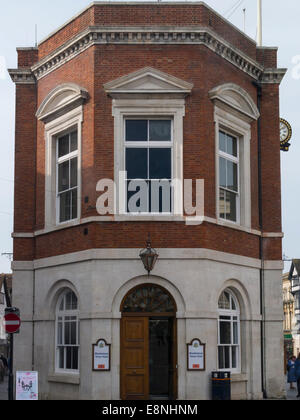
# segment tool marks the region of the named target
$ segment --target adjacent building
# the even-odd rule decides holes
[[[9,72],[16,86],[15,185],[13,292],[14,305],[21,310],[22,328],[15,341],[15,369],[38,371],[40,396],[45,399],[211,399],[211,371],[230,371],[232,379],[232,399],[283,398],[284,394],[282,283],[282,247],[279,120],[279,85],[286,71],[277,67],[277,47],[257,47],[255,42],[202,2],[94,2],[33,48],[18,48],[18,68]],[[151,270],[147,274],[140,258],[140,252],[148,240]]]
[[[291,283],[289,279],[289,273],[285,273],[282,278],[283,282],[283,301],[284,323],[284,348],[285,368],[290,357],[294,355],[294,345],[293,332],[295,317],[294,319],[295,309],[295,302],[294,297],[291,292]]]
[[[12,275],[10,274],[0,274],[0,354],[4,354],[6,357],[8,353],[8,346],[9,344],[7,339],[7,335],[5,331],[4,322],[5,308],[8,306],[5,291],[4,278],[6,281],[6,286],[7,292],[9,295],[9,299],[11,298],[12,288]]]
[[[293,354],[297,356],[300,354],[300,260],[296,259],[293,259],[288,277],[290,284],[290,291],[293,297],[294,303],[294,314],[292,327],[293,347]]]

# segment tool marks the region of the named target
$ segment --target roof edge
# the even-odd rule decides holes
[[[188,6],[203,6],[213,13],[221,19],[227,24],[237,31],[257,47],[257,42],[240,29],[225,18],[206,3],[202,1],[180,1],[176,2],[170,1],[171,2],[157,1],[153,1],[148,1],[118,1],[114,2],[110,1],[93,1],[83,9],[81,10],[63,24],[53,31],[39,42],[37,46],[39,47],[41,45],[53,36],[72,22],[92,7],[95,6],[126,6],[130,5],[133,6],[154,5],[158,7],[167,6],[181,5]],[[267,47],[259,47],[262,48],[269,48]]]

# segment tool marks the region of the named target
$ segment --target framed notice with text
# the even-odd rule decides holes
[[[93,371],[110,371],[111,351],[111,345],[107,343],[105,339],[99,339],[97,343],[93,345]]]
[[[198,339],[194,339],[190,342],[192,343],[187,344],[187,370],[190,371],[205,371],[206,367],[205,366],[205,344],[201,343],[202,342]]]

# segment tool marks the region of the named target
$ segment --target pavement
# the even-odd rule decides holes
[[[297,394],[297,388],[296,384],[294,384],[295,388],[296,389],[291,390],[289,384],[288,384],[286,389],[287,391],[287,400],[299,400],[300,402],[300,398],[296,398]]]
[[[8,400],[8,376],[5,376],[4,381],[5,382],[0,383],[0,401],[7,400]]]

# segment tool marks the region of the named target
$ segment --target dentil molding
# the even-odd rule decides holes
[[[280,83],[286,73],[286,69],[266,69],[260,64],[226,41],[209,28],[181,27],[153,27],[149,28],[143,27],[110,27],[95,26],[89,27],[34,65],[30,70],[26,69],[9,70],[12,80],[16,83],[34,83],[66,63],[93,45],[118,44],[173,44],[177,45],[188,44],[204,45],[217,54],[254,79],[263,83]]]

